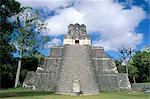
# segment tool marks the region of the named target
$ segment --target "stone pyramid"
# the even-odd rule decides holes
[[[31,71],[27,73],[23,86],[27,87],[31,87],[35,90],[51,91],[56,93],[59,94],[66,94],[70,95],[75,94],[82,94],[86,95],[97,94],[100,92],[105,91],[114,91],[128,89],[126,90],[131,90],[131,88],[127,74],[123,73],[118,73],[115,63],[112,59],[105,54],[104,49],[103,47],[99,46],[91,46],[91,41],[87,34],[86,29],[86,27],[83,23],[82,25],[76,24],[75,25],[71,24],[68,27],[68,32],[64,37],[64,41],[62,46],[56,46],[51,48],[50,56],[46,57],[45,57],[43,65],[37,68],[36,72],[31,72]]]

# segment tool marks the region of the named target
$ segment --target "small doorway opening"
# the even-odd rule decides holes
[[[79,44],[79,40],[75,40],[75,44]]]
[[[80,81],[77,79],[73,81],[72,91],[75,96],[79,96],[81,94],[80,85]]]

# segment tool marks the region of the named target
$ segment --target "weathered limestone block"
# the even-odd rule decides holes
[[[56,87],[56,83],[59,77],[59,73],[61,68],[62,63],[63,51],[63,47],[58,47],[58,46],[56,47],[52,47],[50,56],[45,58],[43,65],[41,66],[43,69],[43,71],[38,71],[38,70],[36,71],[35,82],[35,86],[36,90],[54,91],[55,91]]]
[[[131,90],[131,86],[127,75],[126,73],[118,73],[118,79],[119,83],[118,83],[121,90]]]
[[[46,57],[43,65],[42,65],[45,71],[53,71],[60,68],[62,62],[62,58],[55,58],[47,57],[47,59]]]
[[[86,27],[83,23],[82,25],[76,24],[75,25],[71,24],[68,26],[68,34],[65,35],[64,38],[63,44],[66,45],[76,45],[78,43],[80,45],[91,45],[91,41],[88,36],[86,32]]]
[[[35,72],[34,71],[31,71],[27,72],[27,73],[23,83],[23,87],[29,88],[33,88],[34,90],[35,84],[34,86],[35,81],[34,77],[35,79]]]
[[[106,54],[104,52],[104,48],[99,46],[93,46],[91,47],[92,53],[92,58],[96,58],[94,59],[99,58],[106,58]]]
[[[41,64],[41,66],[37,68],[36,72],[28,72],[26,76],[26,78],[24,82],[24,86],[34,86],[34,89],[37,90],[52,91],[54,91],[56,86],[56,83],[59,77],[59,73],[61,68],[62,63],[63,51],[63,47],[59,46],[61,47],[56,46],[58,47],[52,47],[50,56],[49,57],[45,57],[43,64],[42,66]]]
[[[52,75],[51,77],[52,73],[43,72],[37,73],[36,71],[35,80],[35,89],[41,91],[54,91],[55,85],[56,84],[52,81],[54,81]]]
[[[128,75],[122,74],[118,74],[118,72],[114,61],[105,54],[104,51],[103,47],[96,46],[92,46],[91,51],[92,49],[92,58],[93,62],[92,62],[94,66],[95,70],[95,76],[97,77],[97,81],[99,85],[99,90],[102,91],[116,91],[122,89],[129,89],[129,90],[131,89],[128,77],[126,76]]]
[[[93,65],[95,66],[95,70],[99,73],[118,73],[117,69],[114,62],[109,58],[97,58],[93,59]]]
[[[119,89],[117,75],[115,74],[98,74],[98,78],[99,90],[102,91],[118,91]]]
[[[133,90],[136,91],[145,91],[143,92],[148,91],[150,92],[150,84],[148,83],[134,83],[132,84],[131,85]],[[150,93],[149,92],[149,94],[150,94]]]
[[[80,89],[83,94],[87,94],[94,93],[92,94],[99,93],[98,86],[97,88],[97,83],[95,81],[91,61],[91,56],[90,51],[91,51],[89,46],[81,46],[75,45],[77,46],[71,46],[67,45],[64,47],[65,53],[64,51],[64,56],[62,68],[60,72],[60,77],[58,85],[56,91],[56,93],[61,93],[59,94],[68,93],[73,93],[72,88],[73,90],[72,82],[77,79],[80,80]]]
[[[52,58],[62,58],[63,54],[63,47],[61,46],[56,46],[51,48],[51,52],[49,56]]]

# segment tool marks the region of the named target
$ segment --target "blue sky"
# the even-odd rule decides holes
[[[35,0],[17,0],[24,6],[30,6],[34,8],[34,9],[38,9],[42,18],[46,20],[44,21],[49,24],[47,26],[48,29],[47,34],[48,35],[53,39],[48,43],[50,47],[51,46],[60,45],[63,43],[63,35],[67,33],[67,26],[72,23],[75,24],[75,23],[84,24],[87,26],[87,31],[92,41],[92,45],[94,45],[103,46],[108,54],[113,57],[118,58],[117,49],[123,46],[126,47],[132,47],[136,49],[137,50],[141,50],[141,48],[150,44],[149,18],[150,17],[149,8],[148,9],[149,4],[150,4],[148,0]],[[49,52],[49,48],[45,49],[40,50],[43,54],[47,56]]]

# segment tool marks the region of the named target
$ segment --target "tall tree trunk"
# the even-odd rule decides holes
[[[136,83],[136,80],[134,75],[133,78],[133,82]]]
[[[128,65],[126,65],[126,70],[127,76],[129,76]]]
[[[21,48],[19,55],[20,53],[19,57],[18,66],[16,76],[15,82],[15,86],[14,87],[16,88],[18,84],[19,80],[20,73],[22,60],[22,50]]]

